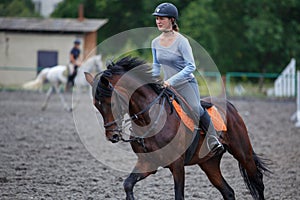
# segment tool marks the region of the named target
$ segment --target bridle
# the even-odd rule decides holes
[[[116,97],[116,102],[115,102],[118,106],[117,111],[118,115],[116,119],[116,120],[109,122],[105,123],[104,126],[106,130],[107,131],[116,132],[118,136],[118,139],[124,142],[132,142],[136,141],[142,145],[144,149],[144,151],[147,151],[144,144],[144,138],[152,132],[155,127],[158,123],[163,112],[164,106],[166,99],[164,97],[157,117],[152,127],[147,130],[142,136],[134,136],[133,134],[132,127],[128,128],[131,132],[132,133],[130,138],[128,139],[124,139],[123,136],[123,130],[128,126],[130,121],[134,121],[140,119],[140,115],[141,115],[150,110],[152,106],[156,104],[164,95],[167,88],[163,88],[163,89],[157,96],[153,101],[140,111],[130,116],[129,117],[128,119],[124,119],[125,111],[122,106],[126,101],[124,96],[119,92],[115,89],[114,88],[114,92]],[[116,128],[109,129],[109,127],[114,126],[112,125],[116,125]],[[114,87],[111,85],[110,83],[110,87]]]

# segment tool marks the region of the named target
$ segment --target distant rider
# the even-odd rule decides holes
[[[70,88],[74,86],[74,80],[77,74],[78,66],[79,68],[81,64],[79,60],[80,54],[80,45],[81,43],[79,39],[77,39],[74,41],[74,45],[70,52],[70,65],[67,84],[66,87],[67,92],[69,89]]]

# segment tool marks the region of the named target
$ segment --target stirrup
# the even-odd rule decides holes
[[[212,136],[208,136],[207,140],[207,144],[208,148],[212,154],[218,154],[224,151],[225,150],[223,145],[222,144],[217,138],[218,137]],[[215,141],[210,141],[210,140],[214,140]]]

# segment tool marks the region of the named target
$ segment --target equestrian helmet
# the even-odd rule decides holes
[[[80,44],[82,42],[78,39],[75,39],[74,42],[74,44]]]
[[[174,19],[178,20],[178,11],[176,7],[177,6],[175,6],[171,3],[163,3],[159,5],[158,5],[155,10],[153,14],[151,15],[155,16],[170,17],[176,18]]]

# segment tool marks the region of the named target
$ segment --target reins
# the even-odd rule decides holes
[[[115,131],[119,133],[120,140],[123,142],[129,142],[129,143],[133,142],[137,142],[142,145],[143,148],[146,153],[148,151],[147,150],[144,143],[144,138],[146,138],[154,129],[158,123],[163,112],[163,108],[165,104],[167,98],[163,98],[159,112],[157,117],[152,127],[151,127],[141,136],[135,136],[131,135],[131,138],[127,139],[124,139],[122,134],[121,134],[123,130],[130,121],[134,121],[139,119],[139,116],[145,113],[150,110],[152,106],[156,104],[165,94],[167,88],[163,88],[163,89],[152,102],[145,107],[145,108],[138,112],[132,115],[127,119],[119,118],[111,122],[109,122],[105,124],[104,125],[105,128],[109,127],[115,124],[117,125],[117,128],[113,129],[105,129],[108,131]],[[119,100],[122,99],[122,96],[116,89],[115,91],[117,95],[117,101],[121,101]],[[120,102],[117,102],[118,106],[119,104],[119,109],[122,110]],[[125,126],[123,127],[119,127],[119,124],[123,124],[124,122]],[[133,133],[132,126],[128,129]],[[118,116],[122,116],[125,114],[123,113],[122,113]]]
[[[169,88],[162,88],[158,83],[160,82],[160,78],[152,76],[152,68],[143,61],[137,60],[139,59],[129,57],[125,57],[114,64],[111,60],[107,65],[107,70],[100,73],[95,77],[100,77],[101,84],[93,85],[93,91],[95,95],[95,99],[99,101],[102,97],[107,98],[111,98],[114,90],[116,96],[115,103],[118,107],[115,107],[117,116],[114,117],[115,120],[105,123],[104,126],[107,132],[114,132],[118,133],[112,137],[119,137],[114,142],[120,141],[127,142],[137,142],[142,145],[146,152],[147,150],[144,143],[144,139],[152,133],[155,129],[157,125],[161,120],[162,115],[167,101],[170,106],[170,112],[172,113],[174,108],[173,107],[172,102],[175,98],[174,99],[174,95]],[[125,110],[124,106],[128,100],[108,81],[113,78],[113,75],[122,76],[126,72],[141,66],[136,72],[141,73],[136,77],[144,82],[149,79],[150,83],[149,86],[154,90],[157,95],[151,102],[140,110],[135,113],[124,119],[126,113],[130,114]],[[156,103],[160,104],[160,109],[155,119],[151,124],[151,127],[147,127],[147,131],[144,131],[142,135],[135,135],[134,132],[133,127],[128,127],[131,132],[129,139],[125,139],[122,134],[125,129],[129,126],[131,122],[142,119],[142,115],[150,110]],[[141,74],[145,76],[140,77]]]
[[[112,126],[114,124],[118,124],[118,122],[125,121],[123,122],[127,123],[132,120],[134,121],[140,118],[138,116],[145,113],[147,111],[155,104],[157,103],[164,94],[166,90],[166,88],[164,88],[156,98],[142,110],[137,113],[136,113],[129,117],[130,118],[125,120],[121,119],[117,119],[111,122],[109,122],[105,124],[104,125],[105,128]],[[118,98],[117,100],[119,100],[119,99],[122,95],[120,94],[115,90],[116,93]],[[118,104],[121,109],[119,101],[117,104]],[[120,114],[123,115],[123,114],[124,113]],[[113,130],[112,128],[111,132]]]
[[[164,88],[156,98],[142,110],[139,112],[135,114],[130,117],[130,120],[136,120],[138,119],[138,115],[140,115],[144,113],[150,109],[158,100],[162,97],[166,90],[166,88]]]

